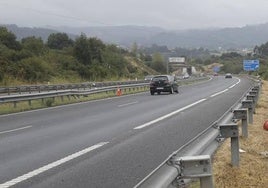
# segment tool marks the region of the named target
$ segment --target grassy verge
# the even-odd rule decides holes
[[[240,163],[239,167],[234,167],[231,165],[231,161],[230,140],[226,140],[224,143],[216,153],[213,160],[214,184],[216,188],[261,188],[268,187],[268,153],[266,156],[264,152],[268,152],[268,131],[263,130],[263,124],[265,120],[268,120],[268,82],[264,80],[261,96],[258,102],[256,110],[256,114],[254,114],[254,120],[253,124],[249,124],[248,130],[249,138],[244,138],[240,137],[240,148],[246,152],[240,153]]]

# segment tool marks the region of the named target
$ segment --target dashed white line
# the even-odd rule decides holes
[[[208,99],[202,99],[186,106],[175,111],[165,115],[156,119],[151,121],[139,126],[138,126],[133,129],[141,129],[151,125],[165,119],[170,117],[182,111],[194,106],[207,100]]]
[[[221,94],[229,90],[230,89],[226,89],[222,91],[221,91],[210,96],[211,98]]]
[[[133,102],[124,104],[118,105],[118,107],[123,107],[131,105],[136,104],[139,102],[137,101]]]
[[[31,126],[26,126],[24,127],[18,128],[16,129],[8,130],[0,132],[0,134],[10,133],[13,132],[26,129],[33,127]]]
[[[2,184],[0,184],[0,188],[7,188],[17,184],[25,180],[29,179],[46,171],[50,169],[58,166],[71,160],[83,155],[87,153],[103,146],[106,144],[110,143],[108,142],[102,142],[97,144],[80,151],[70,155],[66,157],[56,161],[47,165],[30,172],[21,176],[11,180]]]

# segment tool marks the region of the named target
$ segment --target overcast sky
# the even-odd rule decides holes
[[[156,26],[168,29],[181,29],[200,28],[223,27],[241,27],[247,25],[259,24],[268,22],[268,0],[0,0],[0,24],[16,24],[20,26],[41,27],[49,25],[52,26],[105,26],[128,25],[151,26]]]

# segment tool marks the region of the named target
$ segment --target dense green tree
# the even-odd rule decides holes
[[[50,77],[51,76],[53,71],[47,62],[44,61],[39,58],[35,57],[31,57],[33,58],[24,59],[18,63],[14,69],[13,70],[13,76],[19,78],[17,79],[22,79],[26,80],[31,83],[35,83],[40,82],[49,81]]]
[[[8,29],[4,27],[0,27],[0,44],[2,44],[9,48],[10,49],[16,50],[20,50],[21,48],[20,44],[17,40],[16,42],[16,36],[12,33],[7,30]]]
[[[126,66],[127,62],[126,61],[121,54],[116,52],[118,49],[117,50],[115,46],[109,46],[102,52],[103,56],[102,54],[103,61],[102,66],[108,71],[107,76],[112,77],[114,76],[117,77],[123,76],[124,72],[125,69],[126,71]]]
[[[45,45],[44,45],[43,41],[40,37],[38,38],[37,38],[33,36],[32,37],[28,37],[24,38],[21,40],[22,46],[24,50],[28,50],[30,52],[34,55],[39,56],[45,53],[46,49]]]
[[[255,56],[260,57],[264,57],[268,56],[268,41],[267,43],[260,45],[262,46],[257,46],[254,48],[254,52]]]
[[[97,60],[97,61],[101,63],[103,62],[102,57],[102,53],[104,50],[106,46],[105,45],[100,39],[94,38],[89,38],[88,41],[90,49],[90,52],[89,52],[91,55],[91,61]]]
[[[222,54],[220,58],[223,59],[227,59],[238,58],[236,57],[240,58],[243,56],[236,52],[229,52],[231,53],[226,53]]]
[[[163,58],[161,54],[159,53],[155,53],[154,55],[153,53],[152,60],[152,68],[157,71],[161,73],[165,73],[166,71],[166,66]]]
[[[221,71],[227,73],[239,74],[240,73],[244,70],[243,69],[242,60],[241,62],[227,61],[225,63],[224,61],[222,68],[221,66]]]
[[[80,37],[77,38],[74,43],[74,55],[81,63],[85,65],[89,65],[91,64],[91,60],[90,45],[87,38],[85,34],[81,34]]]
[[[8,60],[3,57],[0,55],[0,82],[2,82],[5,76],[8,72],[7,71],[8,64]]]
[[[73,46],[74,41],[70,39],[66,33],[54,33],[50,35],[49,36],[47,42],[47,46],[52,49],[56,49],[63,50],[61,49],[69,47]]]
[[[101,63],[103,62],[102,57],[102,52],[103,52],[105,48],[105,44],[100,40],[96,38],[90,38],[88,39],[85,34],[81,34],[79,38],[77,38],[74,44],[74,55],[79,61],[85,65],[89,65],[93,64],[93,61],[98,61],[96,62]]]

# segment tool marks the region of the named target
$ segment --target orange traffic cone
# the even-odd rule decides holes
[[[116,94],[117,96],[121,96],[122,94],[121,88],[119,87],[118,86]]]

